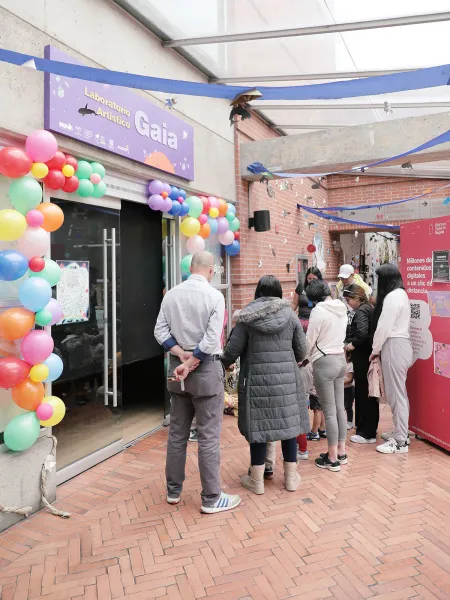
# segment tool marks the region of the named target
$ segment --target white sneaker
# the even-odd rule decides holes
[[[372,438],[368,439],[363,437],[363,436],[358,435],[354,435],[350,437],[350,441],[354,443],[363,444],[372,444],[376,443],[376,438]]]
[[[381,453],[389,454],[390,453],[408,453],[409,450],[407,442],[403,445],[398,444],[395,439],[391,438],[382,445],[377,446],[376,450]]]
[[[388,432],[386,432],[381,434],[381,437],[382,439],[387,441],[391,439],[394,439],[394,432],[392,431]],[[406,445],[410,445],[411,442],[410,437],[408,432],[408,436],[406,441]]]
[[[351,430],[353,428],[353,424],[351,422],[347,422],[347,430]]]
[[[180,503],[181,498],[179,497],[171,497],[167,496],[167,503],[171,505],[176,505]]]
[[[297,451],[297,460],[308,460],[309,456],[309,455],[308,451],[304,452]]]
[[[201,513],[211,514],[231,510],[237,507],[241,503],[241,498],[237,495],[232,495],[222,492],[219,498],[213,507],[209,507],[201,506]]]

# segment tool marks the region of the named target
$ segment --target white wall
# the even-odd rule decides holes
[[[3,48],[43,56],[45,45],[52,44],[71,54],[84,64],[108,69],[168,78],[205,82],[205,78],[172,50],[163,48],[159,40],[114,3],[106,0],[0,0],[0,18]],[[189,188],[229,199],[235,198],[233,130],[229,125],[228,117],[230,109],[226,100],[180,96],[173,113],[195,127],[195,180]],[[4,134],[11,131],[26,135],[43,126],[44,74],[28,71],[0,62],[0,130]],[[59,138],[61,148],[72,153],[100,160],[104,165],[150,179],[159,174],[153,169],[101,151],[65,138]],[[136,91],[161,106],[166,95],[157,93]]]

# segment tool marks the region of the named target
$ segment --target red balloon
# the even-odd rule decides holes
[[[307,247],[307,251],[310,253],[312,253],[316,252],[316,248],[314,244],[309,244]]]
[[[44,269],[45,265],[45,262],[43,258],[39,257],[32,257],[29,261],[29,267],[31,271],[36,272],[40,272]]]
[[[50,160],[46,162],[47,167],[48,165],[49,170],[54,170],[61,171],[62,167],[66,164],[66,157],[63,152],[59,151],[57,151],[54,157]],[[60,188],[55,188],[58,189]]]
[[[65,164],[67,165],[71,165],[74,169],[76,171],[78,167],[78,162],[73,156],[69,155],[65,155]]]
[[[27,362],[15,357],[0,358],[0,388],[9,389],[23,382],[27,377],[30,371],[31,367]]]
[[[68,193],[72,193],[76,191],[77,190],[79,186],[79,182],[78,178],[74,175],[73,176],[65,178],[65,181],[62,187],[62,190]]]
[[[209,199],[205,197],[202,197],[200,198],[203,204],[203,207],[202,214],[208,214],[209,211],[211,207]]]
[[[54,190],[61,189],[65,182],[65,177],[60,170],[51,169],[48,174],[43,180],[47,188]]]
[[[17,178],[25,176],[31,169],[33,162],[27,155],[25,151],[16,147],[4,147],[0,152],[0,173],[9,178]]]
[[[238,231],[234,232],[235,241],[236,240],[238,240],[239,242],[240,238],[240,233],[241,232]]]

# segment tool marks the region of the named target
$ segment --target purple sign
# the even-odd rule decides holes
[[[45,128],[57,133],[136,161],[188,180],[194,179],[194,149],[193,128],[171,113],[169,109],[160,108],[126,88],[97,83],[50,74],[46,74],[45,89]],[[52,46],[46,46],[45,57],[61,62],[80,64],[72,57]]]

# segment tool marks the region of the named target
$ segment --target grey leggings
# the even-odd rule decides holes
[[[314,383],[325,418],[328,442],[329,446],[335,446],[338,442],[346,440],[347,428],[347,419],[344,404],[344,380],[347,368],[344,354],[337,355],[328,355],[324,356],[313,363]]]

